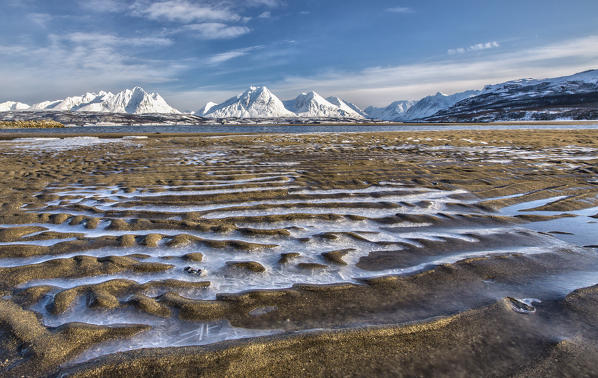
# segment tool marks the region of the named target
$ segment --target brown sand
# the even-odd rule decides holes
[[[0,376],[46,376],[61,372],[79,376],[298,375],[342,376],[403,375],[497,376],[596,375],[598,295],[595,286],[529,306],[516,300],[530,292],[545,293],[544,286],[555,277],[567,277],[598,269],[598,258],[593,251],[564,246],[531,255],[522,252],[529,247],[543,247],[553,237],[519,229],[529,222],[573,216],[567,212],[598,206],[598,158],[582,148],[598,149],[598,131],[493,131],[231,136],[161,136],[127,143],[117,143],[63,151],[30,151],[14,148],[8,141],[0,147],[0,259],[48,257],[45,261],[0,268]],[[279,336],[196,347],[140,350],[104,357],[74,367],[71,362],[83,351],[111,340],[122,340],[148,330],[149,325],[105,326],[71,323],[55,328],[44,326],[43,316],[67,314],[81,300],[89,311],[99,314],[125,310],[162,319],[198,322],[225,319],[238,328],[288,331]],[[345,267],[375,272],[421,265],[426,267],[410,273],[326,285],[290,284],[284,289],[218,294],[214,300],[194,299],[187,294],[209,289],[210,277],[193,282],[165,278],[141,284],[132,278],[177,270],[180,264],[201,265],[209,254],[206,249],[223,255],[244,254],[244,259],[227,259],[226,277],[255,277],[281,267],[307,276]],[[358,229],[322,230],[302,239],[292,236],[307,222],[331,222],[336,225],[370,222],[390,233],[408,232],[409,224],[419,224],[418,230],[506,228],[508,232],[485,235],[465,231],[460,237],[417,238],[390,243]],[[430,212],[430,200],[398,203],[389,199],[402,193],[419,194],[423,189],[466,190],[451,197],[443,212]],[[564,213],[547,216],[534,214],[515,217],[493,212],[508,205],[553,197],[566,197],[536,209]],[[372,252],[354,260],[356,248],[326,248],[312,261],[303,260],[309,246],[347,241],[372,248]],[[93,202],[78,203],[78,194],[63,193],[81,187],[114,190],[114,198],[96,195]],[[237,179],[227,192],[177,194],[172,191],[204,191],[206,183],[220,183]],[[473,255],[490,250],[499,252],[437,265],[425,263],[460,253]],[[213,217],[217,210],[173,212],[178,207],[229,206],[222,216]],[[34,282],[61,278],[82,283],[69,288]],[[107,279],[99,283],[84,283],[85,279],[120,273],[132,279]],[[371,192],[358,192],[384,181],[402,185]],[[93,257],[94,252],[109,248],[121,250],[119,256]],[[83,230],[101,230],[105,226],[114,234],[89,236]],[[298,248],[280,251],[275,246],[291,239]],[[271,253],[276,265],[266,267],[259,257]],[[150,261],[155,252],[169,251],[160,262]],[[66,240],[46,246],[32,243],[56,240]],[[224,152],[226,156],[206,157],[201,154]],[[338,329],[334,331],[308,332],[314,329]],[[318,213],[310,212],[317,203]]]

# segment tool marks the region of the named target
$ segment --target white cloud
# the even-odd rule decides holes
[[[474,51],[478,51],[496,48],[500,47],[500,44],[496,41],[490,41],[492,42],[480,43],[468,47],[466,48],[462,48],[450,49],[447,51],[449,55],[463,54],[467,52]]]
[[[273,8],[276,7],[281,6],[285,3],[281,0],[244,0],[243,3],[248,6],[264,6]]]
[[[248,33],[252,30],[245,26],[233,26],[221,23],[202,23],[200,24],[193,24],[185,26],[185,30],[190,30],[196,32],[195,36],[202,39],[230,39],[235,38]]]
[[[155,20],[166,20],[176,22],[188,23],[198,21],[212,20],[237,21],[241,19],[241,16],[229,9],[228,5],[222,5],[218,7],[208,4],[204,4],[182,0],[167,0],[147,3],[147,0],[139,0],[133,6],[134,14],[146,17]]]
[[[101,12],[112,13],[120,12],[128,8],[128,6],[125,2],[116,0],[84,0],[79,3],[82,8],[97,12]]]
[[[246,48],[238,49],[216,54],[207,59],[206,62],[211,65],[217,65],[236,58],[247,55],[250,52],[257,49],[262,48],[262,46],[252,46]]]
[[[405,14],[414,13],[414,11],[412,8],[406,7],[390,7],[392,8],[387,8],[386,11],[392,13],[396,13]]]
[[[271,13],[270,11],[266,11],[262,13],[257,17],[260,18],[265,18],[263,19],[269,18],[271,17]]]
[[[86,44],[98,46],[100,45],[105,46],[167,46],[173,43],[170,39],[161,37],[134,37],[130,38],[126,37],[121,37],[111,34],[75,32],[61,37],[59,38],[78,44]]]
[[[49,14],[43,13],[31,13],[26,16],[31,20],[31,21],[41,27],[45,28],[50,21],[51,21],[53,17]]]
[[[0,85],[2,92],[13,98],[29,103],[81,93],[92,90],[109,89],[116,89],[137,84],[142,84],[170,82],[188,67],[178,61],[143,59],[137,58],[133,55],[139,49],[149,49],[157,44],[166,45],[170,43],[166,38],[125,38],[109,34],[74,33],[62,36],[49,34],[49,41],[46,47],[23,44],[0,46]]]
[[[478,50],[482,50],[496,48],[500,47],[500,45],[498,42],[494,41],[490,42],[482,43],[480,43],[470,46],[470,49],[474,51]]]

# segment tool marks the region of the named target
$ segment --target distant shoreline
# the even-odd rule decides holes
[[[63,138],[80,137],[121,138],[129,136],[142,136],[155,138],[184,137],[203,136],[201,137],[252,135],[281,134],[297,135],[315,133],[323,134],[330,133],[344,133],[359,134],[363,133],[384,134],[392,133],[443,132],[451,131],[458,132],[477,131],[482,132],[528,130],[591,130],[598,129],[598,121],[570,122],[504,122],[487,124],[481,123],[445,123],[441,124],[425,123],[363,124],[350,125],[346,124],[294,125],[283,124],[263,125],[192,125],[184,126],[180,125],[98,126],[65,127],[56,129],[32,129],[28,128],[18,129],[0,129],[0,140],[10,140],[20,138]]]

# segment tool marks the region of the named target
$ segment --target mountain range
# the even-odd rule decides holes
[[[210,102],[194,114],[209,118],[336,118],[365,119],[365,115],[358,107],[337,97],[324,98],[314,91],[298,95],[295,99],[282,101],[265,86],[258,87],[252,86],[243,93],[231,98],[220,104]]]
[[[488,122],[506,120],[591,120],[598,120],[598,70],[590,70],[568,76],[540,80],[532,79],[523,79],[487,86],[475,96],[468,97],[428,117],[427,120],[437,122]]]
[[[471,90],[450,95],[440,93],[422,98],[418,101],[406,100],[396,101],[385,107],[368,107],[363,110],[346,100],[336,97],[324,97],[313,91],[301,94],[290,100],[281,100],[266,87],[253,86],[244,92],[219,104],[211,102],[192,114],[200,117],[218,119],[235,118],[239,119],[250,118],[344,119],[363,120],[370,119],[401,122],[485,122],[510,120],[598,119],[598,70],[590,70],[573,75],[547,79],[521,79],[487,86],[480,90]],[[138,86],[115,94],[103,91],[30,105],[12,101],[0,103],[0,112],[41,111],[57,111],[142,114],[181,114],[156,93],[148,93]]]
[[[152,113],[171,114],[179,114],[180,112],[167,104],[165,100],[157,93],[149,93],[138,86],[132,89],[128,89],[115,94],[109,92],[101,91],[97,93],[87,93],[80,96],[68,97],[62,100],[46,101],[29,106],[25,104],[10,101],[0,104],[0,111],[28,110],[33,111],[49,110],[54,111],[71,111],[113,113],[144,114]]]

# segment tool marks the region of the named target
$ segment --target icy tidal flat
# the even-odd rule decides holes
[[[1,195],[0,258],[0,331],[4,338],[0,371],[8,375],[45,375],[63,372],[86,375],[138,374],[140,359],[183,372],[193,366],[209,367],[211,374],[231,374],[242,370],[220,370],[239,363],[239,355],[255,356],[252,346],[263,345],[254,362],[244,359],[242,372],[260,372],[257,361],[297,356],[307,343],[327,357],[326,365],[347,369],[347,356],[377,364],[429,361],[425,351],[435,347],[435,366],[494,366],[500,376],[551,367],[553,353],[573,357],[581,370],[585,358],[593,362],[595,334],[598,280],[598,130],[456,131],[447,132],[295,134],[178,137],[173,135],[118,138],[15,139],[0,143]],[[479,337],[494,341],[475,346],[478,354],[468,352]],[[299,355],[297,365],[316,367]],[[213,363],[216,356],[227,364]],[[454,364],[451,353],[460,356]]]

